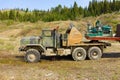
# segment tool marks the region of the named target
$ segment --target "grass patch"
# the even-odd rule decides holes
[[[13,25],[14,23],[14,21],[13,20],[9,20],[7,21],[6,22],[7,26]]]
[[[0,32],[7,30],[8,30],[8,27],[5,25],[0,25]]]
[[[4,46],[5,48],[5,50],[11,51],[9,50],[14,50],[14,45],[11,43],[9,43]]]
[[[25,36],[26,35],[32,30],[31,27],[27,26],[29,27],[27,27],[20,32],[18,36],[22,36],[20,35]]]
[[[9,40],[11,41],[15,41],[17,39],[13,36],[15,35],[11,35]]]
[[[112,20],[110,23],[114,24],[118,24],[120,22],[116,20]]]
[[[2,39],[0,39],[0,45],[3,45],[4,44],[4,40]]]
[[[14,46],[15,47],[12,43],[6,43],[1,45],[0,43],[0,50],[3,51],[7,51],[14,50]]]

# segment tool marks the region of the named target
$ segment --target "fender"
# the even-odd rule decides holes
[[[45,52],[46,51],[45,47],[40,44],[28,44],[24,46],[21,46],[19,49],[19,51],[26,51],[31,48],[35,48],[39,50],[40,51]]]

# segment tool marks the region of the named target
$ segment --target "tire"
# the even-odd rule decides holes
[[[80,47],[79,47],[77,48],[76,48],[73,50],[72,57],[75,61],[79,61],[87,59],[86,58],[86,54],[87,56],[86,51],[84,48]]]
[[[91,47],[90,49],[89,47],[88,54],[88,58],[91,60],[97,60],[101,58],[102,56],[102,50],[98,47]]]
[[[40,60],[40,56],[41,58],[40,53],[38,50],[34,49],[30,49],[26,51],[25,60],[27,62],[33,63],[34,62],[39,62]]]

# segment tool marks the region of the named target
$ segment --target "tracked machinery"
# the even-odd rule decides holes
[[[42,32],[41,36],[34,37],[36,36],[28,37],[23,37],[20,41],[20,46],[19,51],[21,51],[25,52],[25,61],[28,62],[36,62],[40,61],[41,57],[44,56],[64,56],[71,55],[73,59],[73,60],[78,61],[85,60],[86,58],[87,57],[92,60],[96,60],[101,58],[103,53],[104,48],[111,45],[109,43],[97,41],[98,42],[84,41],[83,42],[83,38],[82,33],[81,33],[72,25],[70,25],[64,34],[61,34],[57,31],[59,31],[58,27],[53,29],[48,29],[42,30]],[[88,36],[91,41],[91,38],[97,37],[95,36],[97,35],[90,37],[92,35],[90,34],[92,33],[86,35]],[[111,36],[111,31],[110,34]],[[88,35],[89,35],[90,35],[89,37]]]

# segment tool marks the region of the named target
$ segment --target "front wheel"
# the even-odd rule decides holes
[[[84,48],[80,47],[76,48],[75,48],[72,54],[73,59],[76,61],[85,60],[86,58],[86,50]]]
[[[98,47],[91,47],[90,49],[89,47],[88,54],[88,58],[92,60],[97,60],[101,58],[102,56],[102,50]]]
[[[34,62],[38,62],[40,59],[40,54],[38,50],[34,49],[30,49],[26,51],[25,60],[27,62],[33,63]]]

